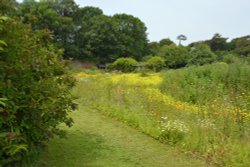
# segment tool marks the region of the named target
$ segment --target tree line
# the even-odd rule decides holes
[[[105,15],[101,9],[89,6],[85,7],[79,7],[74,0],[42,0],[38,1],[32,0],[25,0],[21,3],[16,3],[15,0],[3,0],[3,4],[2,11],[20,18],[24,24],[30,24],[34,32],[45,29],[50,32],[55,46],[64,50],[63,57],[66,59],[72,58],[77,60],[88,61],[100,64],[113,63],[117,58],[130,57],[138,61],[144,60],[152,56],[159,56],[165,59],[167,68],[177,68],[186,66],[188,64],[199,64],[210,63],[225,58],[232,59],[235,57],[245,58],[250,56],[250,35],[245,36],[233,39],[231,41],[217,33],[209,40],[194,42],[186,46],[181,46],[181,41],[188,38],[184,35],[180,35],[176,38],[180,41],[178,46],[170,38],[165,38],[157,42],[149,42],[146,31],[147,29],[145,25],[139,18],[126,14],[116,14],[112,16]],[[198,53],[203,55],[197,55]]]
[[[94,7],[80,7],[72,0],[42,0],[38,2],[34,0],[25,0],[18,5],[18,9],[16,15],[20,17],[24,23],[31,24],[33,31],[44,29],[47,29],[52,35],[56,46],[64,49],[64,57],[87,61],[91,61],[101,63],[111,62],[120,57],[132,57],[136,59],[141,59],[146,53],[148,39],[147,41],[146,27],[144,23],[139,19],[131,15],[123,14],[118,14],[111,16],[104,15],[101,9]]]

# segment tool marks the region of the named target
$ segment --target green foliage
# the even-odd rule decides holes
[[[182,46],[171,45],[169,46],[165,46],[161,47],[158,53],[158,55],[165,59],[165,61],[166,67],[171,68],[176,68],[185,67],[187,64],[188,60],[190,56],[189,52],[187,48]]]
[[[110,67],[112,69],[121,70],[119,71],[126,72],[133,72],[136,68],[136,66],[138,63],[135,59],[131,58],[118,58],[115,62],[114,61]]]
[[[100,16],[94,17],[91,21],[91,25],[85,36],[85,40],[86,40],[89,46],[88,51],[90,52],[92,59],[100,63],[112,62],[118,58],[119,56],[118,49],[119,51],[120,46],[118,38],[119,35],[117,29],[118,31],[118,26],[117,22],[111,17],[102,15]]]
[[[228,64],[237,63],[240,61],[240,58],[236,56],[237,55],[230,53],[226,53],[228,54],[224,54],[222,60],[222,62],[224,62]]]
[[[18,15],[22,17],[23,22],[26,23],[31,24],[33,31],[36,31],[44,29],[48,29],[53,36],[53,40],[55,45],[60,48],[64,48],[64,57],[68,58],[73,57],[77,54],[77,49],[73,46],[75,46],[74,42],[74,38],[76,31],[75,25],[73,21],[73,17],[77,11],[78,7],[73,0],[64,0],[46,1],[48,0],[38,2],[33,0],[26,0],[21,3],[18,11]]]
[[[95,18],[98,17],[103,16],[103,12],[101,9],[93,7],[82,7],[84,8],[79,8],[74,17],[73,17],[75,25],[78,29],[76,32],[74,40],[74,45],[77,51],[78,52],[74,55],[76,59],[87,61],[100,61],[98,55],[94,55],[93,49],[91,48],[96,48],[89,42],[93,42],[92,37],[90,34],[94,28],[91,27],[97,23],[94,21],[99,20]],[[104,53],[103,51],[102,55]]]
[[[190,53],[191,55],[191,59],[187,60],[190,62],[187,64],[192,65],[201,65],[213,63],[215,60],[216,62],[216,56],[206,44],[197,44],[197,45],[193,47]]]
[[[158,56],[155,56],[153,57],[148,60],[147,59],[146,66],[146,67],[155,71],[158,71],[162,70],[165,65],[165,62],[163,58]]]
[[[142,58],[146,54],[147,46],[147,37],[145,24],[139,19],[130,15],[124,14],[117,14],[111,17],[104,15],[101,9],[93,7],[85,7],[81,8],[77,6],[73,0],[60,0],[50,1],[48,0],[42,1],[27,0],[20,4],[20,7],[17,14],[22,17],[23,22],[31,24],[34,31],[44,29],[48,29],[53,34],[55,46],[64,49],[64,58],[70,58],[72,57],[77,59],[91,61],[99,63],[108,63],[112,62],[119,57],[123,57],[129,55],[138,60]]]
[[[249,99],[250,85],[248,79],[250,76],[250,70],[249,65],[237,63],[230,64],[222,63],[211,64],[199,67],[190,67],[178,70],[172,70],[165,73],[161,88],[162,92],[184,102],[192,103],[199,106],[200,111],[197,122],[192,125],[194,129],[200,126],[201,129],[195,129],[198,131],[192,133],[189,137],[185,139],[185,144],[184,148],[190,149],[201,154],[209,160],[219,166],[249,166],[250,162],[246,157],[250,154],[245,151],[245,147],[249,149],[250,145],[245,143],[247,142],[250,131],[249,123],[249,113],[250,103]],[[201,109],[205,107],[206,111]],[[196,118],[193,116],[192,121]]]
[[[3,15],[11,15],[15,12],[18,5],[16,1],[14,0],[1,0],[0,3],[0,14]]]
[[[211,40],[206,41],[206,42],[210,47],[213,52],[220,51],[224,51],[229,50],[229,46],[227,42],[227,38],[222,37],[220,34],[216,33],[216,35],[215,33]]]
[[[61,60],[61,51],[54,48],[50,43],[50,36],[47,31],[38,31],[34,33],[29,26],[12,19],[6,21],[1,23],[2,30],[0,32],[1,40],[8,44],[0,54],[0,111],[0,129],[1,133],[0,142],[0,164],[3,165],[15,163],[22,158],[27,150],[29,151],[35,147],[45,143],[49,139],[56,134],[60,135],[62,132],[58,127],[59,124],[64,123],[70,126],[73,122],[68,116],[68,112],[74,108],[73,98],[69,91],[74,84],[74,80],[70,75],[66,63]]]
[[[149,42],[148,45],[148,54],[151,55],[156,55],[159,50],[160,46],[158,42]]]
[[[161,39],[159,42],[159,46],[170,45],[174,44],[174,42],[168,38],[163,38],[165,39]]]
[[[0,53],[4,51],[4,48],[2,48],[7,46],[7,45],[4,41],[0,40]]]
[[[79,85],[74,92],[81,97],[82,104],[91,109],[112,117],[125,123],[167,144],[174,145],[177,149],[195,157],[203,159],[211,166],[223,166],[227,167],[236,166],[250,166],[249,153],[250,145],[249,140],[250,128],[249,123],[250,119],[249,114],[250,103],[249,99],[250,85],[248,80],[250,73],[248,64],[236,64],[216,63],[217,64],[206,65],[198,67],[194,66],[176,70],[169,70],[161,74],[152,74],[142,77],[137,74],[102,74],[80,79]],[[159,76],[163,76],[163,81],[159,80],[160,82],[162,91],[159,90],[157,82]],[[151,76],[158,76],[155,78]]]
[[[166,92],[175,98],[182,101],[195,103],[196,104],[204,104],[213,101],[214,97],[218,97],[222,96],[226,94],[228,96],[237,94],[239,96],[243,93],[250,92],[250,85],[247,79],[250,75],[250,69],[248,65],[244,64],[235,64],[217,63],[215,64],[198,67],[193,66],[175,71],[172,70],[167,72],[164,77],[164,81],[162,82],[161,89],[162,91]],[[174,84],[174,87],[170,86]]]
[[[141,60],[144,55],[146,54],[147,41],[148,43],[146,31],[147,29],[145,25],[140,19],[135,17],[131,15],[123,14],[117,14],[113,16],[113,18],[118,24],[118,40],[121,45],[122,45],[119,50],[120,54],[120,58],[129,55],[133,58],[137,60]]]
[[[245,36],[238,38],[233,39],[230,43],[232,51],[237,54],[243,56],[248,56],[246,55],[250,54],[250,35],[246,36]]]

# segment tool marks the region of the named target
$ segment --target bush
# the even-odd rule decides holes
[[[191,65],[201,65],[208,64],[212,63],[216,61],[216,56],[211,50],[209,46],[205,44],[200,44],[196,45],[193,49],[192,47],[191,53],[191,57],[193,58],[190,59],[188,64]]]
[[[229,53],[230,54],[223,55],[222,61],[228,64],[239,62],[240,60],[236,55]]]
[[[164,45],[166,46],[161,47],[159,52],[158,55],[165,59],[165,61],[166,67],[171,68],[176,68],[185,67],[187,64],[189,56],[189,52],[188,49],[182,46],[170,45],[171,46]]]
[[[70,93],[70,89],[74,84],[74,80],[69,73],[66,62],[61,59],[62,52],[54,48],[50,43],[50,34],[45,31],[32,32],[30,26],[22,24],[21,22],[10,19],[6,21],[1,20],[0,25],[1,29],[0,32],[1,40],[5,42],[7,46],[1,46],[2,50],[0,53],[0,137],[0,166],[8,165],[12,166],[22,159],[27,151],[31,151],[37,146],[43,145],[48,140],[55,134],[59,135],[64,133],[58,127],[59,124],[64,123],[69,126],[72,124],[72,120],[68,116],[68,112],[74,109],[75,105],[73,102],[73,98]]]
[[[146,67],[155,71],[159,71],[162,70],[165,65],[165,63],[163,58],[158,56],[157,56],[150,58],[146,63]]]
[[[109,68],[119,70],[123,72],[133,72],[136,68],[136,66],[138,63],[135,59],[131,58],[118,58],[115,62],[110,65],[109,64]]]

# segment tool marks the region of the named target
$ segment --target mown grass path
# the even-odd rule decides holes
[[[170,147],[160,143],[148,136],[143,134],[132,128],[111,118],[102,115],[98,113],[81,107],[80,110],[72,114],[75,122],[74,126],[67,130],[69,136],[65,139],[53,139],[49,144],[48,150],[43,153],[41,159],[36,166],[39,167],[115,167],[197,167],[205,166],[204,163],[186,156]]]

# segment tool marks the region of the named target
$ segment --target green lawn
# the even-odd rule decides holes
[[[148,136],[143,134],[136,130],[111,118],[102,115],[96,112],[81,107],[80,110],[72,113],[75,123],[73,127],[67,130],[69,136],[65,139],[54,138],[49,144],[48,148],[41,156],[40,161],[31,167],[42,167],[190,167],[201,167],[206,165],[198,160],[186,156],[169,146],[162,144]]]

